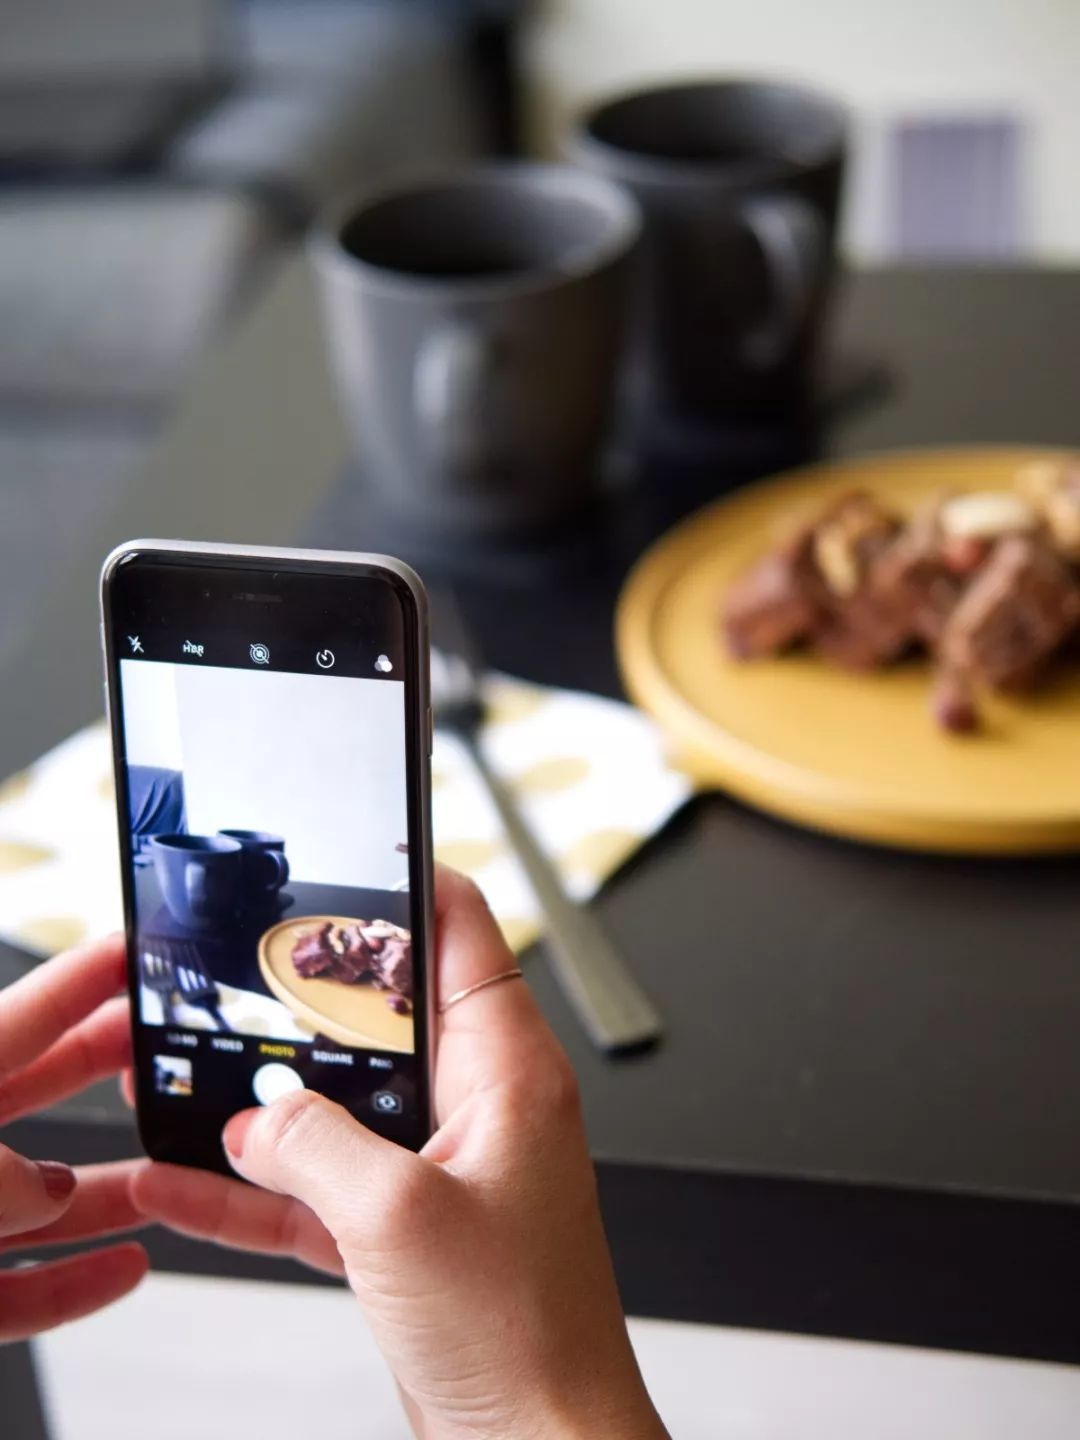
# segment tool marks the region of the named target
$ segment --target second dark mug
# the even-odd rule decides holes
[[[807,397],[833,275],[837,221],[846,147],[846,116],[841,106],[813,92],[793,85],[744,79],[668,86],[632,94],[599,105],[584,117],[570,141],[571,154],[579,163],[629,187],[642,207],[645,229],[632,361],[652,407],[666,418],[696,420],[755,419],[791,409]]]
[[[241,846],[244,901],[246,909],[256,913],[273,909],[279,892],[289,878],[289,863],[284,853],[285,843],[282,837],[265,831],[230,828],[217,831],[219,835],[234,840]]]
[[[595,496],[622,332],[627,261],[641,230],[636,205],[618,186],[568,167],[503,163],[409,186],[347,209],[314,236],[312,246],[339,393],[354,436],[362,477],[392,515],[430,534],[448,537],[523,534],[555,525]]]
[[[203,836],[183,834],[163,834],[151,838],[148,845],[165,905],[174,920],[187,927],[202,930],[229,925],[238,919],[244,907],[242,848],[238,841],[222,836]]]

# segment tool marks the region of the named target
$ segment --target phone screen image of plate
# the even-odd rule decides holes
[[[326,619],[290,638],[257,611],[242,630],[205,616],[202,624],[156,623],[152,607],[114,627],[114,704],[119,722],[118,757],[127,830],[127,886],[133,948],[130,966],[136,1013],[136,1060],[150,1082],[140,1089],[140,1124],[146,1109],[170,1128],[178,1114],[206,1111],[214,1126],[231,1112],[304,1086],[326,1093],[381,1130],[410,1142],[422,1112],[423,976],[418,962],[410,874],[407,700],[401,635],[358,637]]]

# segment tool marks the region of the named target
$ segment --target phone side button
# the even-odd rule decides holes
[[[427,710],[427,746],[429,758],[433,753],[433,732],[434,728],[433,721],[433,712],[430,705]]]

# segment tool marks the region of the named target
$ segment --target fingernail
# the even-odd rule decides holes
[[[253,1108],[233,1116],[223,1129],[223,1146],[230,1156],[237,1158],[242,1155],[247,1132],[257,1113]]]
[[[71,1167],[61,1162],[47,1161],[36,1162],[45,1189],[49,1197],[55,1201],[62,1201],[70,1196],[76,1185],[76,1175]]]

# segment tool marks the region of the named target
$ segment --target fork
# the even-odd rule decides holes
[[[140,977],[149,990],[158,995],[162,1006],[165,1024],[176,1024],[176,1018],[172,1000],[173,994],[176,989],[176,980],[171,961],[165,956],[159,953],[150,951],[141,951],[139,958]]]
[[[476,770],[492,798],[508,840],[527,875],[546,920],[544,944],[552,969],[564,994],[597,1047],[609,1053],[639,1048],[658,1040],[662,1027],[658,1012],[624,964],[592,913],[571,901],[550,858],[542,851],[509,789],[489,766],[479,741],[485,710],[478,673],[464,644],[457,654],[434,648],[431,653],[431,685],[434,723],[453,733],[466,746]]]
[[[225,1020],[220,1010],[220,993],[217,985],[205,971],[196,946],[189,942],[168,942],[168,950],[180,997],[187,1004],[205,1010],[214,1021],[220,1031],[231,1033],[231,1028]]]

